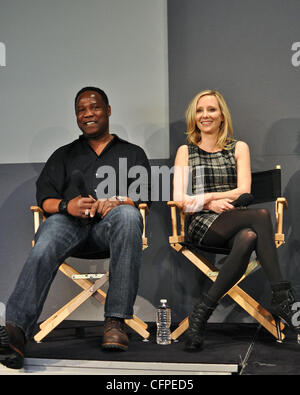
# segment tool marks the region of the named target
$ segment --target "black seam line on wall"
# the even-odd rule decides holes
[[[244,359],[241,358],[241,369],[239,373],[239,375],[242,375],[247,365],[247,363],[252,352],[257,338],[260,331],[262,327],[261,325],[258,325],[258,327],[253,337],[252,341],[249,346],[245,355]]]
[[[257,158],[274,157],[297,157],[297,159],[300,155],[300,153],[298,154],[272,154],[256,155],[252,155],[252,160],[253,158]]]

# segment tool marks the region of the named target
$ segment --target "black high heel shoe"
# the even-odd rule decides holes
[[[278,336],[278,341],[282,342],[281,338],[281,334],[280,325],[281,321],[296,332],[297,336],[297,341],[300,345],[300,322],[298,322],[295,315],[296,311],[294,308],[295,300],[292,289],[290,283],[286,281],[271,284],[273,295],[271,303],[271,311],[276,323],[277,332]]]

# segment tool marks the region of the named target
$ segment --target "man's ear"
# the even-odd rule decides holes
[[[108,104],[107,109],[108,116],[111,116],[111,106],[109,105]]]

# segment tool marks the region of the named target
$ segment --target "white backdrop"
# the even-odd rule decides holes
[[[0,112],[1,126],[0,163],[25,163],[44,162],[56,148],[73,140],[80,134],[75,121],[73,101],[78,90],[87,85],[95,85],[105,90],[112,106],[111,129],[122,137],[143,147],[150,159],[169,158],[168,92],[167,29],[167,5],[165,0],[87,0],[83,2],[78,0],[0,0],[0,41],[5,49],[5,66],[0,66]]]

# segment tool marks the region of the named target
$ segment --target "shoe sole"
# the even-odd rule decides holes
[[[9,341],[7,333],[5,327],[0,327],[0,363],[8,368],[15,369],[19,369],[23,368],[24,364],[24,356],[21,351],[12,345],[9,344]]]
[[[128,350],[128,346],[118,343],[105,343],[100,347],[105,350],[116,350],[126,351]]]
[[[203,341],[202,343],[190,344],[185,344],[184,349],[184,351],[189,352],[198,352],[203,350],[204,346]]]

